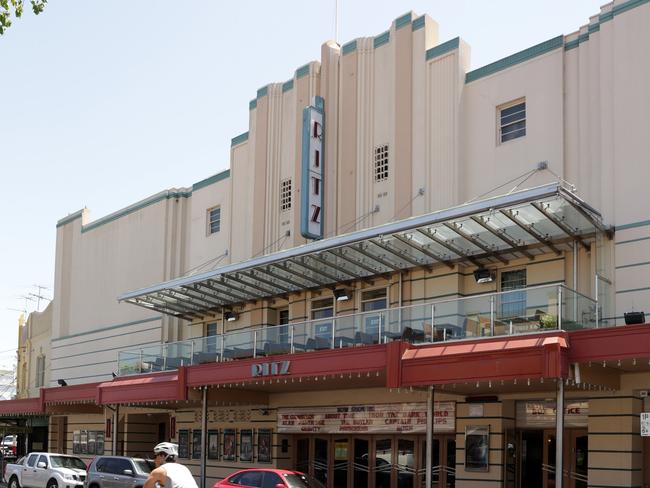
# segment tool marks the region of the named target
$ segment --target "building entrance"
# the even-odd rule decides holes
[[[424,436],[408,435],[382,435],[352,436],[344,435],[296,436],[294,444],[296,469],[310,474],[330,488],[419,488],[425,486],[426,466],[426,441]],[[454,435],[435,435],[433,444],[432,457],[434,487],[442,488],[455,488],[456,441]]]
[[[519,468],[518,486],[522,488],[555,488],[556,460],[556,438],[554,430],[525,430],[519,432],[519,440],[518,447],[520,463]],[[586,429],[567,429],[564,435],[563,471],[564,475],[563,485],[567,488],[587,488],[588,462],[588,435]]]

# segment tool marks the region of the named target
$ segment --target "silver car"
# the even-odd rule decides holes
[[[155,466],[153,461],[144,459],[118,456],[96,456],[87,470],[87,475],[85,488],[142,488],[151,471]]]

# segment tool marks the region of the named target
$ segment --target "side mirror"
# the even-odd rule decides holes
[[[129,476],[133,476],[133,471],[130,469],[125,469],[123,472],[124,475]]]
[[[37,468],[39,468],[43,469],[47,468],[47,463],[43,462],[38,462],[37,464]]]

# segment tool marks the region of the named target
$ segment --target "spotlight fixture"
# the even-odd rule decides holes
[[[238,314],[232,311],[227,311],[224,313],[224,317],[226,321],[231,322],[238,320]]]
[[[646,323],[645,318],[645,314],[642,310],[641,312],[628,312],[624,313],[624,318],[626,326],[627,325],[642,324]]]
[[[57,382],[59,386],[66,386],[68,385],[66,381],[63,379],[58,379]]]
[[[117,378],[118,375],[114,372],[111,372],[112,377],[113,379]]]
[[[352,296],[352,292],[350,289],[344,288],[339,288],[334,290],[334,297],[335,297],[337,301],[345,301],[350,300]]]
[[[474,271],[474,275],[475,279],[478,284],[489,283],[494,282],[494,276],[490,270],[484,268],[480,268]]]

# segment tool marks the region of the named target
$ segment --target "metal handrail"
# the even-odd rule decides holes
[[[471,300],[489,299],[490,331],[489,337],[495,336],[496,300],[498,296],[517,293],[525,293],[543,289],[556,290],[558,302],[557,307],[557,329],[561,329],[563,308],[562,303],[566,296],[563,289],[598,306],[598,301],[569,288],[563,283],[540,285],[520,289],[497,292],[426,302],[399,307],[387,308],[356,313],[352,313],[320,319],[314,319],[296,323],[269,325],[259,325],[242,329],[219,334],[219,342],[215,343],[215,354],[219,348],[218,361],[224,360],[225,343],[237,338],[238,335],[249,335],[252,339],[253,357],[259,356],[258,341],[261,330],[270,336],[278,327],[287,327],[288,331],[291,353],[296,352],[295,336],[297,327],[304,327],[305,333],[309,334],[309,330],[317,324],[331,323],[331,347],[336,348],[336,332],[342,330],[340,324],[349,319],[353,319],[353,327],[363,323],[363,318],[369,316],[379,316],[378,332],[378,343],[387,338],[383,335],[389,331],[390,313],[399,312],[400,317],[397,321],[398,327],[401,331],[403,324],[402,311],[430,307],[431,331],[431,337],[424,340],[435,341],[436,306],[452,303],[461,303]],[[161,345],[161,352],[164,370],[168,367],[168,350],[171,345],[183,349],[189,343],[192,354],[196,351],[194,341],[207,341],[208,337],[199,337]],[[141,366],[143,353],[142,349],[118,351],[118,364],[121,354],[135,354],[139,353]],[[447,331],[443,328],[443,339],[447,340]],[[193,364],[193,354],[190,355],[189,364]],[[487,313],[478,312],[482,315],[487,315]],[[512,335],[512,324],[509,331]],[[240,344],[247,344],[246,340]],[[198,343],[196,347],[202,349]]]

